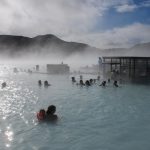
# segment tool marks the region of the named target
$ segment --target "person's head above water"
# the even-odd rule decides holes
[[[117,84],[117,81],[115,79],[114,84]]]
[[[89,81],[90,80],[86,80],[85,84],[88,86],[90,86],[91,85]]]
[[[56,106],[52,105],[50,105],[47,110],[47,115],[53,115],[56,111]]]
[[[44,109],[40,109],[40,110],[37,114],[38,121],[39,120],[44,120],[46,116],[46,113]]]
[[[114,84],[115,85],[113,86],[118,87],[118,83],[115,79]]]
[[[3,82],[2,84],[2,88],[6,87],[6,82]]]
[[[47,79],[46,81],[44,81],[45,84],[49,84],[48,83]]]
[[[40,113],[44,115],[46,114],[44,113],[46,113],[44,109],[42,109],[38,112]]]
[[[40,80],[38,82],[40,86],[42,83],[42,81]]]
[[[80,84],[83,85],[84,84],[83,80],[80,80]]]

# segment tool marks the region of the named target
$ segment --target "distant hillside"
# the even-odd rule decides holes
[[[78,54],[82,56],[83,58],[83,54],[88,54],[89,58],[87,59],[90,59],[90,55],[95,57],[96,58],[100,56],[127,56],[150,56],[150,43],[148,43],[138,44],[128,49],[126,48],[119,48],[105,49],[101,49],[95,48],[83,43],[71,42],[67,42],[63,40],[62,40],[55,36],[51,34],[46,34],[48,35],[40,35],[32,38],[28,37],[21,36],[5,35],[0,35],[0,55],[10,56],[15,58],[17,57],[26,56],[26,55],[30,56],[30,54],[35,54],[35,56],[42,56],[42,58],[47,55],[47,56],[55,54],[57,54],[61,56],[67,57],[71,55]]]
[[[4,35],[0,35],[0,53],[2,54],[6,53],[7,55],[14,56],[20,54],[20,55],[23,54],[31,52],[36,53],[47,53],[47,54],[52,52],[55,53],[62,53],[65,55],[69,55],[75,52],[81,52],[85,51],[86,48],[89,47],[87,44],[72,42],[67,42],[60,39],[53,35],[49,34],[47,35],[40,35],[33,38],[26,37],[22,36]]]

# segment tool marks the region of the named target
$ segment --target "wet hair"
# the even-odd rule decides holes
[[[72,82],[76,82],[75,77],[72,77]]]
[[[83,85],[84,85],[83,80],[80,80],[80,84]]]
[[[42,83],[41,80],[38,81],[39,85],[43,84]]]
[[[45,113],[45,110],[44,109],[40,109],[39,113],[40,112],[41,113]]]
[[[118,84],[116,80],[114,82],[114,86],[118,87]]]
[[[45,119],[46,115],[46,113],[44,109],[40,109],[39,113],[37,115],[38,120],[42,120]]]
[[[93,81],[93,79],[90,79],[90,83],[94,82]]]
[[[44,80],[44,84],[47,85],[48,83],[47,79],[45,82]]]
[[[2,85],[6,85],[6,82],[3,82]]]
[[[104,81],[99,85],[105,87],[106,85],[106,81]]]
[[[45,87],[49,86],[50,86],[50,85],[47,80],[45,81],[44,82],[44,86],[47,86]]]
[[[88,86],[90,86],[90,84],[89,80],[86,80],[85,84]]]
[[[53,115],[56,111],[56,106],[52,105],[51,104],[48,108],[46,113],[48,114],[46,115]]]
[[[115,83],[117,83],[116,79],[114,82]]]

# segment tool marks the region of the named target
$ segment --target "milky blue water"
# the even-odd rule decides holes
[[[0,87],[0,150],[68,150],[150,150],[150,89],[149,85],[123,83],[119,88],[113,87],[111,82],[106,88],[99,87],[98,85],[94,85],[91,87],[83,87],[77,86],[71,82],[70,77],[72,76],[56,76],[40,74],[34,74],[20,73],[14,74],[10,68],[4,67],[2,65],[0,72],[0,83],[7,81],[7,87],[2,89]],[[36,112],[41,108],[47,109],[50,104],[56,105],[59,119],[57,123],[41,123],[37,121]],[[38,79],[47,80],[53,85],[47,88],[39,87],[37,83]]]

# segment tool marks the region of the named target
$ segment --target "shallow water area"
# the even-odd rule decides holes
[[[119,88],[112,87],[112,82],[108,84],[105,88],[99,86],[98,82],[90,87],[81,86],[71,83],[71,76],[67,75],[57,75],[37,74],[35,73],[29,74],[25,72],[13,73],[12,68],[8,66],[1,66],[0,75],[0,83],[6,82],[7,86],[4,88],[0,88],[0,149],[3,150],[7,149],[14,150],[45,150],[49,149],[56,150],[102,150],[142,150],[140,149],[149,150],[150,148],[150,108],[150,85],[125,83],[121,84]],[[43,122],[39,122],[36,117],[36,113],[42,108],[46,109],[51,104],[55,105],[57,109],[56,112],[60,119],[55,123]],[[43,85],[38,87],[38,80],[42,80],[42,82],[46,80],[52,85],[46,88]],[[90,78],[88,75],[83,75],[83,80]],[[79,75],[76,75],[77,80],[79,81]],[[96,76],[92,77],[96,79]]]

